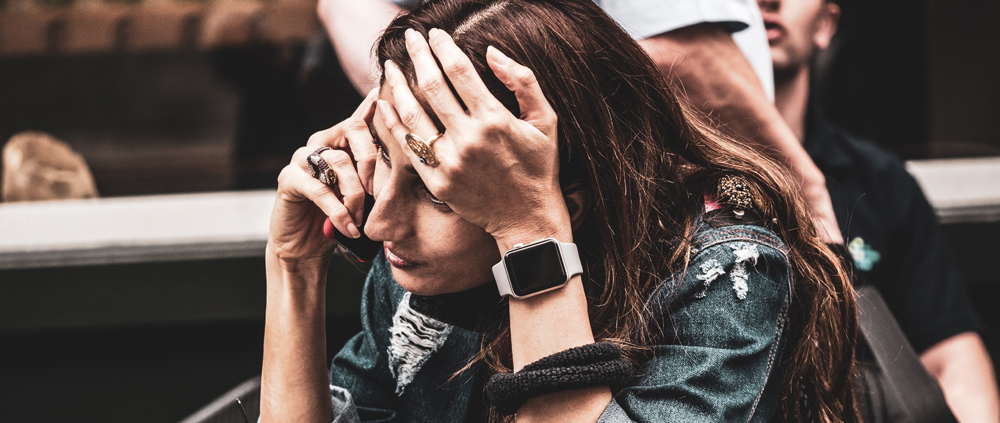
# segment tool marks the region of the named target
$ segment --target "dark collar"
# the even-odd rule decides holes
[[[821,107],[814,97],[810,96],[807,112],[805,135],[803,146],[806,151],[819,168],[824,171],[847,168],[851,166],[851,159],[840,146],[841,130],[828,121],[823,112]]]
[[[500,318],[505,304],[500,296],[495,282],[491,281],[461,292],[428,296],[410,295],[410,306],[415,310],[446,323],[476,332],[484,332],[496,319]]]

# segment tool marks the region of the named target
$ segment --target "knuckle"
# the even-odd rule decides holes
[[[304,163],[306,158],[310,153],[316,149],[309,146],[300,147],[293,153],[291,163],[289,164],[300,163]]]
[[[287,185],[290,178],[291,178],[291,174],[294,170],[292,165],[287,165],[280,171],[278,175],[277,180],[279,186],[283,186]]]
[[[368,126],[365,120],[352,118],[345,121],[346,128],[344,129],[351,131],[368,131]]]
[[[515,71],[515,77],[524,85],[531,85],[537,82],[535,74],[528,68],[523,66],[519,66]]]
[[[307,146],[311,146],[316,147],[320,146],[325,145],[328,139],[329,139],[334,128],[330,128],[330,129],[319,131],[311,135],[307,141]]]
[[[345,207],[341,206],[334,209],[329,216],[332,220],[339,221],[339,222],[348,223],[353,222],[352,218]]]
[[[444,80],[439,74],[435,76],[426,78],[419,82],[419,87],[427,96],[435,97],[444,94],[447,89],[447,85]]]
[[[487,117],[484,117],[481,123],[481,131],[485,139],[492,139],[506,132],[508,128],[506,120],[496,114],[491,114]]]
[[[470,77],[475,72],[470,62],[463,60],[454,60],[442,64],[449,75],[454,75],[459,78],[465,79]]]
[[[403,125],[409,128],[415,128],[419,122],[420,114],[418,111],[412,108],[407,108],[402,110],[400,115],[400,119]]]
[[[336,168],[341,167],[352,166],[353,164],[351,159],[349,155],[345,152],[341,150],[330,150],[324,153],[324,158],[330,166]]]

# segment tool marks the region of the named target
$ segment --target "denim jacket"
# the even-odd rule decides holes
[[[599,421],[606,422],[765,422],[779,419],[779,390],[783,375],[779,360],[791,298],[792,278],[785,245],[767,228],[744,224],[711,224],[712,218],[705,217],[693,241],[688,271],[663,280],[650,300],[649,309],[662,321],[663,334],[648,360],[642,363],[631,385],[617,391]],[[482,421],[486,412],[482,391],[489,374],[478,364],[460,373],[480,347],[484,331],[494,319],[506,317],[495,287],[491,283],[460,293],[425,297],[409,294],[394,281],[387,261],[381,254],[375,259],[364,289],[362,308],[362,332],[350,340],[332,361],[330,377],[336,422],[449,422]]]

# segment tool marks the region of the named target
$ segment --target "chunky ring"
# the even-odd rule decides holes
[[[408,146],[419,159],[423,163],[429,166],[434,167],[439,164],[436,155],[432,149],[431,144],[444,135],[440,133],[431,138],[429,143],[424,141],[423,139],[416,135],[408,132],[405,136]]]
[[[321,153],[332,149],[328,147],[322,147],[311,153],[307,158],[307,163],[310,174],[324,184],[328,186],[333,186],[337,181],[337,175],[329,166],[327,162],[320,156]]]

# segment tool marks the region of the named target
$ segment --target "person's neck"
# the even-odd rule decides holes
[[[804,141],[810,84],[810,66],[804,66],[796,70],[785,74],[775,73],[775,105],[785,121],[800,142]]]

